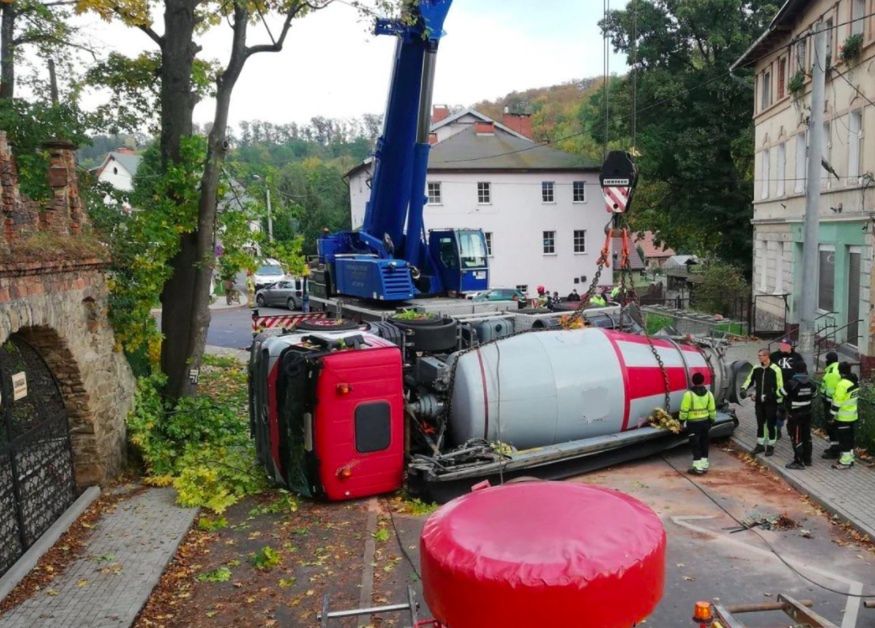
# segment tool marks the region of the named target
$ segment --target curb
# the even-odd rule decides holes
[[[830,514],[836,516],[860,533],[866,535],[871,539],[875,540],[875,529],[849,515],[840,507],[820,496],[811,492],[792,474],[788,472],[781,466],[763,458],[756,459],[775,472],[786,482],[796,490],[809,498]],[[732,440],[741,450],[750,453],[748,446],[733,435]]]
[[[4,599],[36,565],[41,557],[54,545],[59,538],[85,510],[90,505],[100,496],[102,490],[97,486],[93,486],[86,489],[39,538],[15,563],[0,580],[0,600]]]

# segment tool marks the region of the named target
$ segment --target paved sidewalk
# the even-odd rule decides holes
[[[814,465],[804,470],[789,470],[784,467],[793,457],[791,444],[785,429],[772,457],[756,456],[760,461],[774,470],[796,489],[805,494],[829,512],[842,518],[859,531],[875,540],[875,469],[858,463],[851,470],[841,471],[830,468],[833,460],[825,460],[820,457],[828,444],[825,439],[817,435],[812,435]],[[750,451],[756,446],[756,423],[752,401],[738,407],[737,413],[740,423],[733,436],[733,440],[743,448]],[[766,346],[766,342],[749,342],[732,345],[727,353],[728,361],[744,359],[752,363],[756,362],[756,352],[759,347]]]
[[[0,618],[0,628],[29,628],[35,626],[45,626],[102,628],[130,626],[145,603],[195,517],[197,510],[175,506],[175,493],[169,488],[153,488],[119,503],[112,511],[105,514],[96,526],[85,553],[48,586]]]

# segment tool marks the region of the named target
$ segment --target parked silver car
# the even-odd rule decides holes
[[[270,306],[286,307],[290,310],[296,310],[300,309],[303,301],[303,281],[301,278],[283,279],[274,284],[260,290],[256,294],[256,304],[261,307]]]

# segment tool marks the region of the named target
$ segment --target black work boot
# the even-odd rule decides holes
[[[764,452],[765,450],[764,446],[760,444],[757,444],[755,448],[752,450],[752,454],[756,455],[757,454]]]
[[[765,449],[765,456],[769,457],[773,455],[774,455],[774,447],[772,446],[767,446]]]
[[[828,448],[822,453],[821,458],[826,459],[836,459],[840,456],[838,452],[830,448]]]
[[[803,463],[794,460],[794,461],[791,462],[785,465],[785,468],[789,469],[800,470],[804,469],[805,467]]]

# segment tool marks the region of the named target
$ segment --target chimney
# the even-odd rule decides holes
[[[514,131],[532,140],[533,136],[531,114],[523,113],[511,113],[508,107],[505,107],[503,118],[503,124]]]
[[[135,150],[133,148],[126,146],[122,146],[117,148],[114,152],[120,153],[123,154],[131,154],[131,155],[135,154]]]
[[[442,121],[450,116],[450,110],[448,106],[444,105],[433,105],[432,121],[432,125]]]
[[[490,120],[485,122],[483,121],[476,121],[474,126],[475,128],[475,133],[478,135],[494,135],[495,129],[494,122]]]

